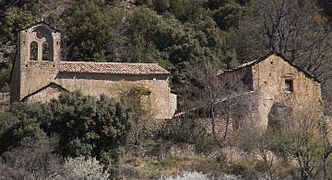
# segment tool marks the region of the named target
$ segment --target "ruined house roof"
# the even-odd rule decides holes
[[[166,75],[170,74],[169,72],[160,66],[156,63],[126,63],[104,62],[92,62],[72,61],[62,61],[60,64],[59,72],[80,73],[86,73],[109,74],[116,74],[139,75]]]
[[[247,63],[242,64],[239,66],[232,68],[233,69],[222,70],[218,72],[218,75],[220,75],[224,73],[231,72],[247,67],[249,67],[257,64],[265,60],[269,57],[274,55],[279,57],[289,64],[291,66],[295,68],[299,71],[305,74],[305,76],[316,81],[316,82],[320,83],[322,82],[315,77],[309,73],[298,66],[294,64],[290,61],[280,54],[274,54],[272,53],[255,60],[247,62]]]

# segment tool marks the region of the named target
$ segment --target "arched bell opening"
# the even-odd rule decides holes
[[[45,61],[51,61],[51,55],[50,48],[49,44],[45,41],[44,43],[43,41],[42,48],[42,60]]]
[[[34,56],[33,60],[44,61],[54,61],[53,52],[54,48],[53,47],[53,38],[52,34],[49,29],[46,28],[42,26],[39,26],[32,30],[33,36],[31,37],[32,42],[36,42],[37,43],[33,43],[33,50],[34,48],[33,55]],[[35,52],[35,51],[37,51],[37,56]],[[37,48],[34,47],[37,45]],[[31,51],[32,53],[32,49],[31,47]],[[37,57],[37,58],[34,57],[38,56]]]
[[[34,42],[31,42],[30,47],[30,60],[33,61],[37,61],[38,59],[38,43],[36,41],[32,41]]]

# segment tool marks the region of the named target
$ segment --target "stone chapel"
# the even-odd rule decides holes
[[[81,91],[85,95],[90,95],[98,97],[99,95],[104,94],[110,97],[114,97],[118,95],[124,85],[137,85],[142,86],[148,91],[147,98],[153,109],[155,118],[162,119],[171,119],[176,109],[177,99],[176,95],[171,93],[169,85],[169,79],[170,73],[156,63],[129,63],[105,62],[61,61],[61,34],[59,30],[52,27],[43,21],[30,26],[27,29],[20,31],[19,36],[17,54],[13,67],[11,78],[11,88],[10,99],[11,103],[19,101],[36,102],[46,102],[58,97],[63,92],[71,92],[77,90]]]

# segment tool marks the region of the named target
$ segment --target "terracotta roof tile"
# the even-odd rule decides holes
[[[60,64],[60,72],[90,73],[109,74],[124,74],[143,75],[156,74],[163,75],[170,74],[169,72],[157,64],[155,63],[126,63],[104,62],[92,62],[72,61],[62,61]]]

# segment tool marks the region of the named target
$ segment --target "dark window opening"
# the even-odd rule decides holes
[[[33,41],[32,43],[31,41],[30,48],[30,60],[37,61],[38,57],[38,46],[37,42]]]
[[[50,59],[50,50],[49,46],[47,42],[44,42],[42,46],[42,60],[44,60],[49,61]]]
[[[243,79],[242,77],[242,82],[246,89],[252,91],[253,91],[253,78],[251,70],[247,70],[246,73],[245,72]]]
[[[42,32],[41,31],[37,31],[36,34],[37,38],[42,39],[44,36]]]
[[[293,81],[294,80],[285,80],[285,91],[288,92],[294,92]]]

